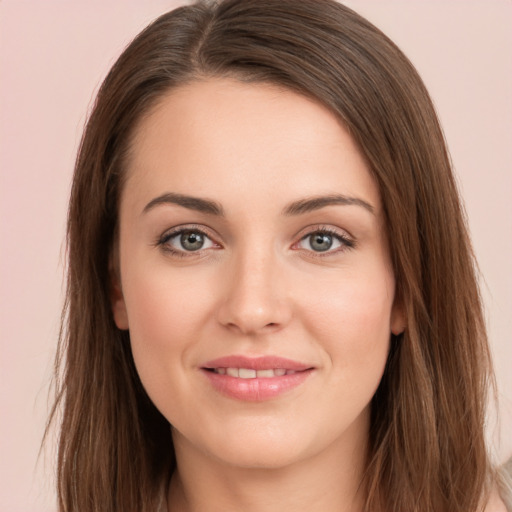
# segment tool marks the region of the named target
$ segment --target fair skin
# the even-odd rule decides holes
[[[171,423],[178,465],[169,490],[169,510],[184,512],[215,511],[280,512],[284,510],[334,512],[362,510],[363,498],[358,488],[365,462],[369,423],[369,404],[381,378],[388,353],[390,334],[404,330],[404,315],[395,300],[395,285],[378,189],[355,143],[339,121],[323,106],[298,94],[269,85],[243,83],[226,79],[207,79],[174,89],[142,120],[135,131],[120,208],[119,277],[113,299],[114,318],[119,329],[129,329],[135,363],[142,382],[154,404]]]

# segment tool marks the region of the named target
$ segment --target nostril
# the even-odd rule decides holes
[[[247,294],[242,296],[235,293],[224,299],[217,309],[217,319],[222,326],[234,332],[245,334],[270,333],[278,330],[287,324],[291,317],[291,308],[289,302],[280,298],[270,297],[259,297],[258,294]]]

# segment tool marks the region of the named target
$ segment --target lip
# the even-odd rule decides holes
[[[244,368],[258,370],[264,370],[278,368],[300,372],[311,368],[313,366],[289,359],[277,356],[268,356],[250,357],[238,355],[231,355],[206,362],[202,366],[202,368],[209,369],[219,368],[223,367],[226,368],[230,367],[235,368]]]
[[[302,384],[313,372],[315,368],[313,366],[289,359],[276,356],[270,356],[250,357],[233,355],[209,361],[202,365],[200,369],[214,389],[224,395],[237,400],[253,402],[263,401],[278,397]],[[258,377],[246,379],[234,377],[224,374],[219,374],[211,371],[215,368],[243,368],[256,370],[283,369],[295,372],[296,373],[263,378]]]

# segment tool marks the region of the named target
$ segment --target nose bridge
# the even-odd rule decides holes
[[[247,334],[257,333],[262,330],[277,329],[282,326],[289,320],[290,312],[286,291],[283,285],[283,276],[280,268],[278,255],[269,241],[268,239],[258,244],[248,244],[235,250],[229,265],[225,298],[221,306],[219,319],[225,325],[231,328]]]

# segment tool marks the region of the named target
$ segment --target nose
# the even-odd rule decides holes
[[[286,284],[283,269],[275,256],[269,253],[263,254],[250,254],[246,253],[240,255],[230,262],[230,268],[226,277],[225,294],[218,309],[218,320],[223,326],[236,333],[247,335],[255,335],[278,331],[288,324],[292,316],[292,307],[289,292],[289,288]]]

